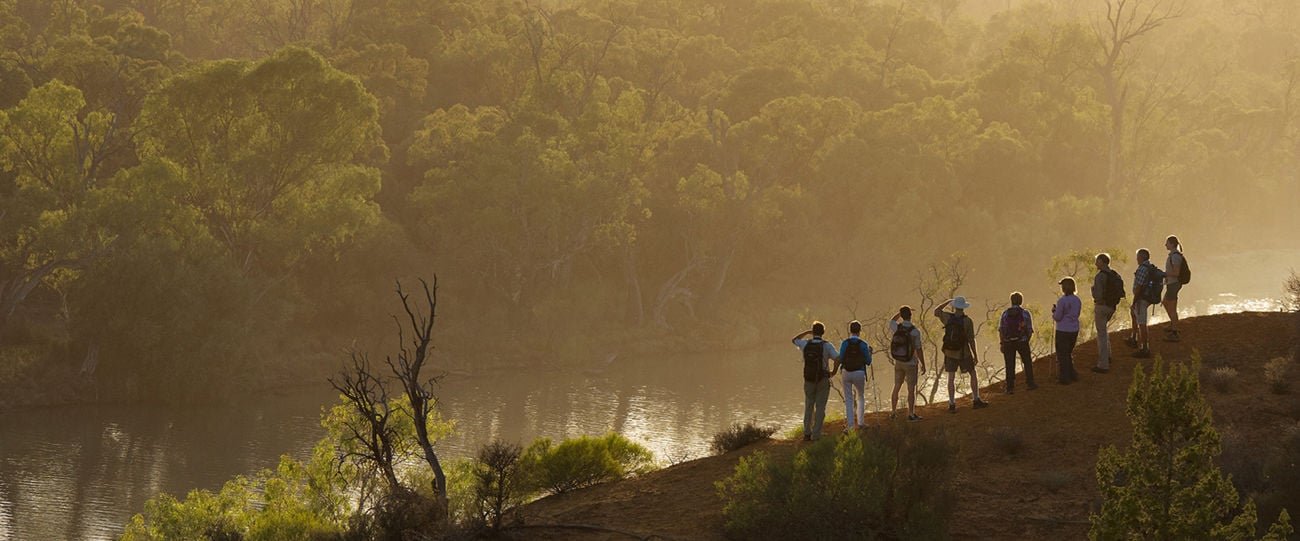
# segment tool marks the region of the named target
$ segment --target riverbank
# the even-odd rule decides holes
[[[1035,363],[1040,389],[1006,395],[999,384],[981,389],[991,408],[972,411],[969,398],[959,399],[957,414],[946,413],[946,403],[920,408],[923,429],[945,432],[958,446],[954,481],[959,504],[950,524],[953,539],[1085,539],[1089,514],[1101,506],[1095,476],[1097,450],[1108,445],[1128,446],[1131,428],[1125,414],[1125,401],[1135,365],[1153,362],[1130,357],[1121,333],[1111,334],[1117,350],[1110,374],[1088,372],[1097,360],[1097,347],[1092,341],[1079,345],[1074,356],[1083,381],[1066,387],[1054,383],[1054,358],[1039,358]],[[635,479],[535,501],[520,510],[527,528],[516,532],[517,539],[620,539],[625,531],[643,538],[686,539],[722,539],[722,505],[713,483],[731,475],[739,459],[760,450],[784,458],[799,450],[801,442],[772,440],[724,455],[685,462]],[[1272,359],[1291,355],[1296,341],[1294,315],[1281,313],[1240,313],[1192,318],[1182,322],[1183,342],[1155,342],[1153,349],[1168,362],[1188,363],[1196,350],[1202,355],[1202,382],[1217,368],[1229,367],[1238,371],[1231,392],[1218,392],[1207,383],[1201,385],[1224,443],[1219,463],[1240,482],[1281,442],[1279,435],[1300,428],[1300,382],[1288,394],[1271,393],[1265,384],[1265,365]],[[1261,501],[1261,522],[1272,523],[1277,507]],[[1018,435],[1021,443],[1016,454],[1007,453],[1006,434]],[[869,415],[870,425],[894,422],[883,412]],[[838,434],[843,423],[828,425],[826,434]],[[1155,326],[1153,336],[1163,336],[1163,326]],[[1291,379],[1300,373],[1292,360]]]

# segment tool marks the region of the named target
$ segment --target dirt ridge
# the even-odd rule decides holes
[[[1112,370],[1106,375],[1088,371],[1097,361],[1096,341],[1083,342],[1075,349],[1075,362],[1082,381],[1065,387],[1055,383],[1055,356],[1042,357],[1034,362],[1040,388],[1031,392],[1024,390],[1022,374],[1016,395],[1004,394],[1001,382],[981,388],[981,394],[992,406],[978,411],[970,408],[971,397],[959,398],[957,414],[948,414],[944,401],[918,409],[926,429],[945,430],[958,444],[954,481],[959,501],[950,532],[953,539],[1086,539],[1089,514],[1100,505],[1094,474],[1098,449],[1108,445],[1127,446],[1131,431],[1125,412],[1125,401],[1135,365],[1151,366],[1153,359],[1135,359],[1123,344],[1124,333],[1112,332]],[[510,535],[517,539],[645,539],[704,540],[723,539],[722,505],[713,483],[730,475],[739,459],[761,449],[777,456],[791,455],[803,443],[772,439],[735,452],[688,461],[640,477],[539,500],[523,507],[520,515],[528,527]],[[1181,321],[1183,341],[1175,343],[1153,341],[1153,352],[1168,362],[1189,362],[1195,349],[1203,356],[1202,376],[1217,366],[1231,366],[1239,372],[1234,392],[1220,393],[1202,385],[1220,433],[1245,449],[1264,444],[1282,428],[1300,422],[1300,398],[1295,394],[1273,395],[1263,384],[1265,362],[1292,353],[1294,315],[1256,312],[1197,317]],[[1011,427],[1024,436],[1023,450],[1011,457],[998,448],[990,431],[999,427]],[[868,425],[892,422],[884,412],[869,414]],[[827,425],[826,434],[839,434],[843,421]],[[1153,326],[1152,337],[1163,336],[1163,325]]]

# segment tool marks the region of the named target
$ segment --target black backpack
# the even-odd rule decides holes
[[[1125,296],[1125,287],[1123,279],[1117,272],[1112,269],[1108,269],[1103,274],[1105,278],[1102,295],[1103,304],[1112,308],[1116,307]]]
[[[1002,343],[1008,343],[1028,340],[1029,336],[1029,324],[1027,318],[1027,311],[1022,307],[1018,306],[1014,306],[1006,310],[1005,321],[1005,329],[999,329],[1001,334],[1000,338]]]
[[[895,361],[902,362],[911,362],[915,354],[915,344],[912,336],[912,332],[915,327],[910,325],[906,326],[899,324],[891,339],[890,346],[890,352],[891,356]]]
[[[1179,281],[1182,284],[1188,284],[1191,279],[1191,272],[1185,255],[1179,252],[1180,258]]]
[[[841,357],[841,365],[844,371],[854,371],[863,370],[869,362],[869,358],[865,348],[866,344],[860,340],[848,339],[845,350]]]
[[[943,339],[943,349],[946,351],[957,351],[964,357],[966,353],[968,339],[964,323],[968,318],[964,315],[952,314],[948,319],[945,325],[945,333]]]
[[[1142,264],[1149,266],[1143,293],[1141,297],[1143,301],[1153,305],[1160,304],[1162,299],[1162,294],[1164,285],[1165,273],[1156,267],[1148,261]]]
[[[824,366],[824,346],[825,342],[819,338],[814,338],[807,343],[802,349],[804,360],[804,378],[806,382],[813,383],[819,382],[827,376]]]

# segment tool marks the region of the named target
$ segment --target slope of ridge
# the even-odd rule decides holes
[[[1094,473],[1098,449],[1107,445],[1127,446],[1131,431],[1125,412],[1125,400],[1135,364],[1151,365],[1151,359],[1133,359],[1122,341],[1124,333],[1111,333],[1115,347],[1111,373],[1099,375],[1088,370],[1098,359],[1095,340],[1078,345],[1074,359],[1082,381],[1068,386],[1057,385],[1054,357],[1039,358],[1034,364],[1039,390],[1025,392],[1022,374],[1016,395],[1004,395],[1001,382],[984,387],[981,393],[992,407],[972,411],[969,397],[959,400],[957,414],[947,413],[945,402],[920,409],[925,429],[946,430],[958,447],[954,481],[959,503],[950,527],[953,539],[1086,539],[1089,513],[1101,506]],[[633,479],[543,499],[523,506],[526,527],[511,534],[517,539],[722,539],[722,506],[713,483],[730,475],[740,458],[761,449],[776,456],[788,456],[798,449],[800,442],[772,440],[725,455],[689,461]],[[1260,449],[1281,431],[1300,422],[1300,395],[1270,393],[1265,383],[1264,366],[1269,359],[1290,354],[1294,316],[1280,313],[1240,313],[1193,318],[1182,321],[1183,339],[1180,343],[1153,342],[1153,352],[1168,362],[1189,362],[1194,349],[1203,357],[1202,378],[1216,366],[1230,366],[1239,371],[1233,391],[1225,394],[1201,385],[1227,449]],[[992,431],[1007,426],[1023,436],[1024,447],[1013,457],[1000,450]],[[868,424],[892,423],[883,412],[869,415]],[[828,434],[839,433],[843,422],[826,427]],[[1163,326],[1155,326],[1152,337],[1163,336]],[[1001,357],[981,361],[1002,363]],[[560,523],[569,527],[543,527]]]

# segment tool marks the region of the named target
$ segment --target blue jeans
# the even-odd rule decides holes
[[[824,378],[815,383],[804,381],[805,407],[803,426],[805,436],[809,436],[814,440],[819,439],[825,417],[827,401],[829,396],[830,384],[829,378]]]

